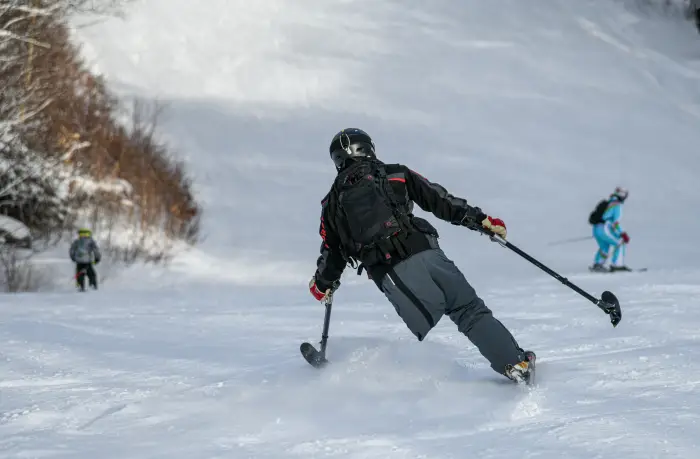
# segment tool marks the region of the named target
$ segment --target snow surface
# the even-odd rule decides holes
[[[126,96],[157,97],[171,107],[162,131],[191,167],[206,210],[204,244],[180,256],[168,269],[136,268],[85,295],[64,291],[0,297],[0,457],[17,458],[468,458],[690,458],[700,449],[700,325],[699,204],[700,42],[692,24],[647,2],[583,0],[539,3],[510,0],[420,1],[225,0],[144,0],[134,2],[127,18],[75,30],[88,59]],[[523,346],[538,352],[540,384],[532,390],[511,385],[491,371],[472,345],[445,319],[419,344],[372,283],[347,271],[335,300],[328,352],[333,364],[321,372],[311,369],[298,354],[299,343],[320,338],[323,309],[305,291],[317,257],[319,203],[334,177],[326,146],[335,131],[354,125],[372,133],[381,159],[402,162],[509,223],[510,240],[596,295],[611,289],[623,303],[623,321],[615,330],[601,311],[512,253],[472,233],[445,223],[438,225],[443,247]],[[592,241],[552,246],[553,241],[589,234],[587,213],[618,184],[630,188],[624,223],[631,236],[628,262],[649,272],[608,276],[585,273],[595,250]]]
[[[28,228],[21,222],[13,218],[9,217],[5,215],[0,215],[0,233],[5,233],[9,235],[15,239],[21,239],[30,238],[31,234]]]

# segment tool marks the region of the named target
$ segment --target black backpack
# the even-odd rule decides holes
[[[602,218],[608,207],[610,201],[606,200],[602,200],[598,203],[596,207],[589,216],[589,223],[593,225],[597,224],[604,223],[603,218]]]
[[[368,266],[380,262],[389,263],[392,258],[391,253],[402,255],[401,241],[410,233],[412,225],[406,212],[398,203],[387,177],[384,165],[378,161],[359,161],[340,173],[333,184],[337,195],[337,205],[344,224],[338,226],[341,242],[348,256],[359,260]]]

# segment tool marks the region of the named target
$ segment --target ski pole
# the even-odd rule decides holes
[[[322,338],[320,344],[321,349],[320,350],[321,356],[325,361],[325,356],[328,337],[329,328],[331,313],[333,298],[333,293],[331,293],[325,302],[325,311],[323,328],[322,333]]]
[[[611,322],[614,328],[621,322],[621,308],[618,300],[613,293],[606,291],[602,292],[601,299],[596,298],[590,294],[540,262],[514,245],[487,229],[479,227],[473,228],[474,229],[488,236],[493,241],[504,247],[509,249],[522,257],[579,294],[593,303],[610,316]]]
[[[303,356],[309,364],[316,368],[320,368],[327,364],[328,362],[325,356],[328,338],[329,327],[332,308],[333,298],[334,291],[338,288],[340,282],[336,282],[333,286],[325,299],[324,298],[325,311],[323,327],[320,345],[320,351],[308,342],[305,342],[300,345],[300,350]]]
[[[587,236],[583,237],[579,237],[562,240],[552,242],[547,245],[551,246],[562,245],[577,242],[581,242],[592,238],[592,236]]]

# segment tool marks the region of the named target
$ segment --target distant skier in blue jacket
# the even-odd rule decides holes
[[[590,270],[596,272],[607,272],[605,265],[610,258],[610,272],[621,271],[632,271],[624,264],[625,248],[630,239],[621,224],[621,220],[623,212],[623,205],[628,196],[628,190],[618,186],[608,200],[601,201],[589,217],[589,221],[593,226],[592,233],[599,247],[594,259],[594,263]]]

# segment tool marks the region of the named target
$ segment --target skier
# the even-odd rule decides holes
[[[323,200],[320,230],[322,241],[316,271],[308,284],[310,291],[317,301],[324,301],[340,284],[340,277],[348,263],[361,274],[364,269],[391,303],[398,314],[418,340],[422,341],[443,315],[447,315],[478,349],[495,371],[517,382],[529,382],[535,358],[534,352],[523,350],[503,324],[497,320],[456,266],[439,247],[437,231],[428,221],[412,215],[413,203],[443,220],[472,229],[483,227],[501,237],[506,238],[506,226],[502,220],[488,216],[477,207],[472,207],[463,199],[452,196],[439,184],[433,183],[402,164],[385,164],[376,158],[374,142],[367,133],[359,129],[343,129],[332,138],[329,151],[338,173],[332,188]]]
[[[76,282],[77,286],[81,291],[85,291],[85,275],[87,275],[89,282],[89,286],[96,290],[98,289],[96,273],[92,264],[99,264],[101,257],[101,253],[96,243],[92,237],[91,230],[82,228],[78,230],[78,238],[71,245],[69,253],[71,259],[76,265]]]
[[[608,199],[601,200],[594,211],[589,215],[589,221],[593,226],[592,231],[599,248],[594,258],[594,263],[589,269],[594,272],[605,272],[632,271],[624,264],[625,248],[631,239],[623,229],[620,222],[622,215],[623,205],[629,194],[625,188],[617,187]],[[612,251],[611,265],[608,271],[605,266],[606,262],[610,256]]]
[[[700,32],[700,0],[690,0],[688,8],[688,12],[689,16],[693,19],[699,32]]]

